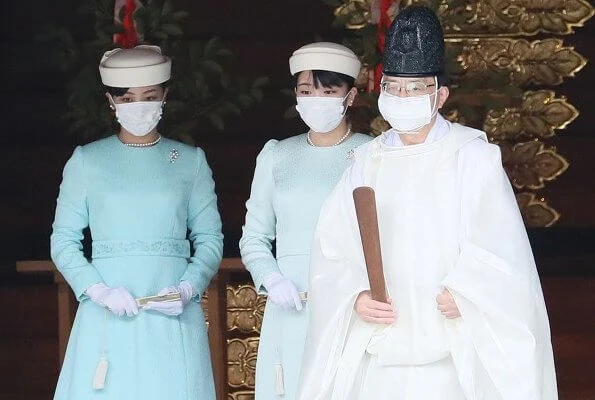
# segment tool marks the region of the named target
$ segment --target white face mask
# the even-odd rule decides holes
[[[135,102],[115,104],[116,116],[117,120],[124,129],[135,136],[141,137],[146,135],[156,127],[162,116],[162,101],[148,101],[144,102]]]
[[[425,126],[430,123],[437,111],[437,88],[434,92],[434,104],[432,105],[431,94],[411,97],[401,97],[392,95],[383,91],[380,94],[378,101],[379,110],[382,116],[394,129],[403,134],[416,134]]]
[[[334,97],[296,97],[297,101],[296,109],[302,119],[311,130],[318,133],[327,133],[335,129],[341,122],[345,114],[347,107],[343,104],[349,94],[349,92],[344,98]]]

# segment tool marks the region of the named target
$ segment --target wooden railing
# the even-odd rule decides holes
[[[222,260],[219,271],[207,289],[206,297],[209,326],[209,339],[217,399],[222,400],[227,400],[228,396],[227,359],[227,300],[226,289],[230,274],[245,271],[244,267],[239,258],[227,258]],[[33,273],[52,274],[57,287],[58,319],[57,323],[60,365],[62,364],[77,305],[71,289],[67,283],[51,261],[17,261],[16,270],[21,273]]]

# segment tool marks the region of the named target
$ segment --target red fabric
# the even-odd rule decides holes
[[[383,54],[387,29],[390,27],[391,21],[388,12],[391,5],[396,0],[380,0],[380,15],[379,22],[377,26],[377,48],[380,55]],[[380,82],[382,75],[382,63],[378,63],[375,68],[374,73],[374,91],[379,94],[380,91]]]
[[[137,45],[138,39],[134,21],[133,14],[136,9],[136,4],[135,0],[126,0],[124,7],[124,12],[122,20],[123,32],[115,35],[114,42],[119,45],[123,48],[129,48],[133,47]],[[116,12],[120,12],[117,9]]]

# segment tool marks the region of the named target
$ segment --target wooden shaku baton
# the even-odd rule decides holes
[[[358,187],[353,191],[353,195],[363,250],[368,276],[372,299],[378,301],[387,302],[387,298],[386,291],[382,260],[375,195],[374,190],[370,187]]]

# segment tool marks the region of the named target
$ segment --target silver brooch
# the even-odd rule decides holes
[[[177,149],[173,149],[170,151],[169,158],[169,162],[173,164],[179,156],[179,153]]]
[[[347,153],[347,159],[353,159],[354,157],[355,150],[354,149],[350,149]]]

